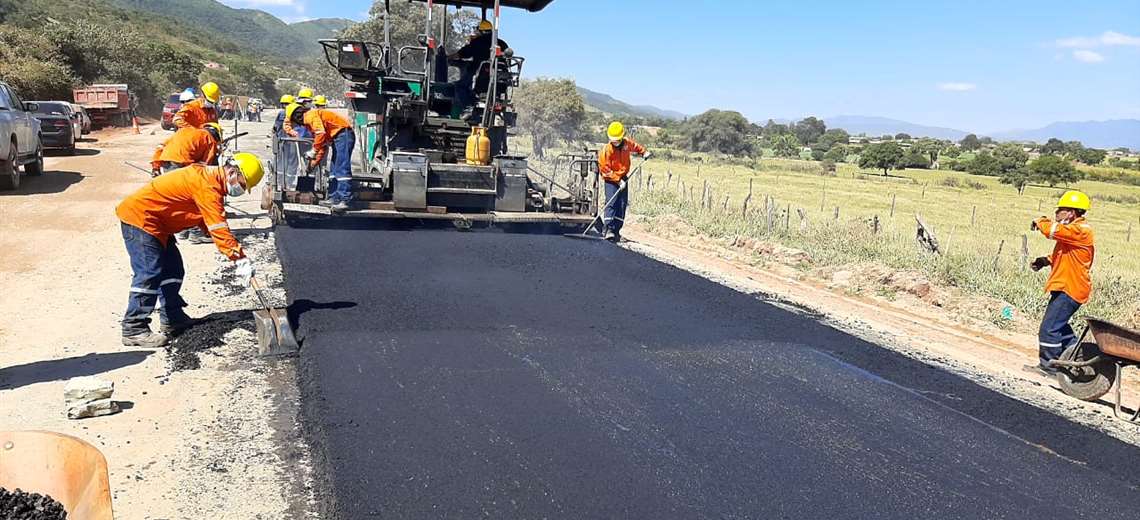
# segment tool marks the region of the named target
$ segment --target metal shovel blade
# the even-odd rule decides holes
[[[300,348],[292,329],[286,313],[283,309],[271,308],[262,290],[260,282],[255,278],[251,278],[250,284],[263,308],[253,312],[260,356],[275,356],[296,353]]]

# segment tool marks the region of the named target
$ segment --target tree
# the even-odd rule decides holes
[[[1020,168],[1006,172],[1000,174],[999,182],[1011,185],[1017,189],[1019,195],[1023,194],[1026,186],[1031,182],[1033,175],[1028,168]],[[1048,158],[1053,156],[1044,156]]]
[[[930,167],[931,163],[928,155],[917,149],[917,147],[911,147],[904,155],[901,164],[902,167],[909,168],[915,168],[926,169]]]
[[[818,139],[817,143],[823,150],[827,151],[838,145],[846,145],[850,138],[848,132],[840,128],[832,128],[826,130],[822,136]]]
[[[1065,143],[1059,139],[1055,138],[1050,138],[1041,148],[1041,154],[1056,155],[1063,154],[1065,151]]]
[[[971,151],[979,149],[982,146],[978,138],[975,134],[967,134],[959,143],[962,149],[967,151]]]
[[[585,104],[572,79],[548,79],[540,78],[536,80],[523,82],[514,94],[514,101],[518,114],[519,124],[522,129],[530,132],[533,136],[532,149],[535,156],[542,159],[544,150],[559,139],[566,140],[576,138],[586,114]]]
[[[913,138],[909,135],[909,134],[900,132],[895,135],[895,140],[909,140]]]
[[[882,169],[884,176],[888,175],[888,170],[899,168],[903,159],[903,150],[896,142],[885,142],[867,146],[863,151],[860,157],[858,166],[861,168],[869,168]]]
[[[68,67],[64,64],[54,44],[46,37],[33,31],[13,26],[0,25],[0,80],[9,83],[24,99],[70,99],[73,85],[75,80]]]
[[[939,141],[928,138],[920,138],[912,147],[928,157],[928,166],[933,166],[937,164],[940,156],[943,144]]]
[[[966,171],[974,175],[993,176],[999,176],[1002,170],[999,161],[991,153],[982,151],[978,155],[966,165]]]
[[[1080,180],[1084,176],[1069,161],[1054,155],[1044,155],[1028,164],[1028,173],[1034,181],[1043,182],[1052,187],[1062,184],[1071,184]]]
[[[1084,148],[1083,144],[1078,141],[1069,141],[1065,143],[1064,148],[1065,153],[1075,160],[1077,156]]]
[[[799,151],[801,147],[799,142],[795,135],[789,134],[782,134],[773,138],[772,143],[776,156],[789,158],[798,157]]]
[[[793,131],[800,143],[806,146],[810,146],[818,141],[820,137],[824,135],[826,128],[825,122],[814,117],[807,117],[794,124]]]
[[[1099,164],[1104,160],[1107,154],[1104,150],[1093,148],[1085,148],[1076,154],[1076,160],[1080,162],[1091,166]]]
[[[392,48],[397,49],[406,46],[421,46],[417,39],[424,29],[424,4],[408,2],[390,2],[389,19]],[[446,40],[447,52],[454,52],[467,42],[467,35],[471,35],[479,21],[479,16],[475,10],[464,9],[458,12],[451,10],[447,13],[449,25]],[[384,11],[385,2],[375,1],[369,11],[369,17],[366,21],[352,25],[344,31],[344,38],[383,43]],[[417,59],[422,60],[422,52],[408,52],[404,65],[411,70],[416,66],[410,62]],[[435,19],[440,20],[439,11],[436,11]]]
[[[951,145],[943,148],[942,155],[952,158],[957,158],[960,156],[961,152],[958,146]]]
[[[984,137],[979,138],[979,142],[981,145],[985,145],[987,146],[995,144],[995,142],[992,138],[987,136],[982,136]]]
[[[835,144],[824,154],[824,159],[832,161],[834,163],[845,162],[848,152],[847,146],[840,144]]]
[[[996,147],[993,152],[993,157],[997,160],[998,166],[998,176],[1002,175],[1024,167],[1028,160],[1028,154],[1023,150],[1022,146],[1014,143],[1005,143]]]
[[[753,154],[753,143],[748,137],[748,130],[750,123],[740,112],[711,109],[684,122],[681,127],[684,137],[681,144],[690,151],[701,152],[717,152],[731,155],[744,156]]]

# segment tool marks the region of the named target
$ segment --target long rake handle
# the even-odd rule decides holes
[[[616,201],[618,195],[627,189],[628,185],[628,180],[632,178],[641,171],[642,167],[648,159],[643,158],[633,170],[625,177],[626,182],[625,186],[621,186],[614,196],[609,199],[606,204],[595,217],[595,218],[583,232],[583,236],[593,228],[603,216],[605,211]]]

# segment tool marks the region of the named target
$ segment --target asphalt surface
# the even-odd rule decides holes
[[[425,230],[279,228],[278,243],[295,320],[303,345],[300,361],[304,428],[313,446],[320,473],[319,490],[327,518],[1079,518],[1134,518],[1140,504],[1140,449],[837,331],[816,321],[611,245],[552,236]]]

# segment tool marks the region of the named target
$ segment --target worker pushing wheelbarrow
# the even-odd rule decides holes
[[[1077,343],[1064,351],[1060,358],[1049,361],[1050,366],[1057,369],[1057,380],[1063,392],[1072,397],[1087,401],[1094,401],[1114,389],[1114,412],[1117,417],[1122,417],[1122,370],[1128,366],[1140,366],[1140,332],[1123,327],[1101,319],[1088,318],[1084,329]],[[1140,418],[1140,405],[1136,412],[1128,420],[1133,422]]]

